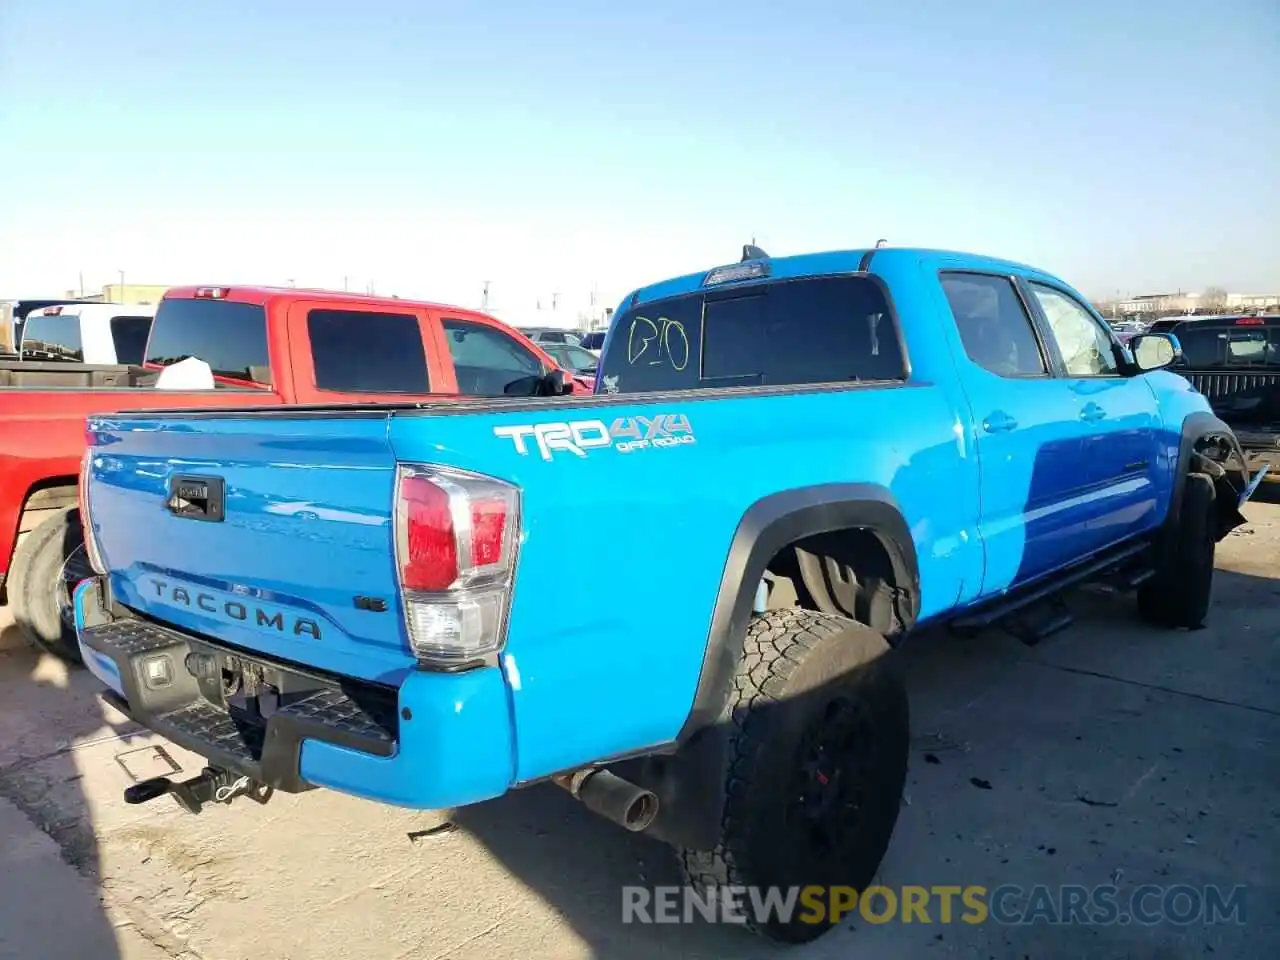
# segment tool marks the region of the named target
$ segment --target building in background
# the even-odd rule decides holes
[[[104,285],[99,293],[82,295],[79,299],[94,302],[109,302],[131,304],[156,304],[161,300],[169,285],[118,283]],[[67,297],[72,298],[77,297],[77,291],[67,291]]]
[[[1208,315],[1223,312],[1275,312],[1280,310],[1280,294],[1251,294],[1229,293],[1219,288],[1211,288],[1201,293],[1171,293],[1151,294],[1094,303],[1104,316],[1140,316],[1153,317],[1192,314]]]
[[[1273,312],[1280,310],[1280,293],[1267,295],[1228,293],[1225,298],[1226,307],[1233,310],[1241,310],[1245,311],[1258,310]]]

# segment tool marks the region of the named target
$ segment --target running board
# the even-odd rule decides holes
[[[1020,589],[991,601],[976,612],[951,621],[950,628],[961,631],[975,631],[987,628],[1036,603],[1053,597],[1064,589],[1088,579],[1101,572],[1120,565],[1141,555],[1151,546],[1144,540],[1091,559],[1057,574],[1045,582]],[[1135,576],[1133,580],[1139,583],[1147,576]]]

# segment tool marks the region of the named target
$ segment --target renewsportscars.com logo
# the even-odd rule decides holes
[[[600,419],[497,427],[493,428],[494,435],[511,439],[518,454],[527,455],[533,445],[544,460],[551,461],[555,452],[564,452],[585,458],[588,450],[611,447],[622,453],[651,448],[671,447],[695,443],[695,437],[687,417],[679,414],[658,414],[652,417],[637,416],[616,418],[610,426]]]

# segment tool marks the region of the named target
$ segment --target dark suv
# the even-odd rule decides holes
[[[1200,316],[1161,320],[1152,325],[1150,332],[1173,333],[1181,344],[1183,357],[1171,368],[1183,375],[1208,399],[1216,414],[1234,428],[1251,470],[1266,463],[1271,466],[1271,479],[1280,480],[1280,315]]]

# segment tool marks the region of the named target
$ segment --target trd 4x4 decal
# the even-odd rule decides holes
[[[530,451],[530,439],[543,460],[551,461],[555,452],[566,452],[584,458],[591,449],[611,447],[622,453],[651,448],[672,447],[695,442],[694,434],[686,416],[678,414],[659,414],[652,417],[638,416],[616,418],[610,426],[601,420],[585,420],[499,427],[494,428],[494,435],[511,439],[518,454],[527,455]]]

